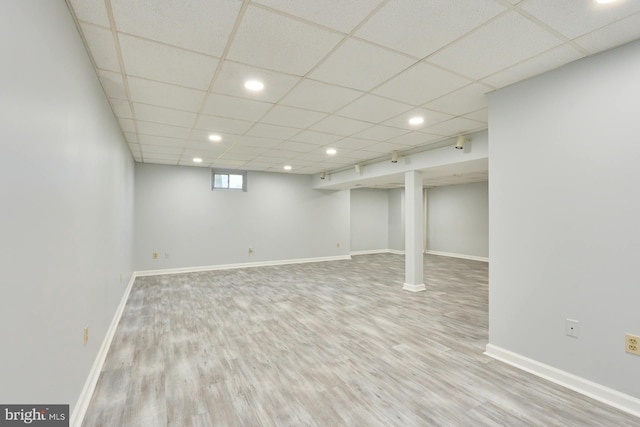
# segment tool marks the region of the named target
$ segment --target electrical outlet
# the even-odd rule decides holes
[[[637,336],[629,334],[625,334],[625,351],[632,354],[639,355],[640,355],[640,336]]]
[[[158,259],[158,254],[157,252],[153,252],[152,255],[152,259]]]
[[[248,253],[251,254],[253,254],[254,251],[252,247],[249,247],[248,249]]]
[[[579,321],[571,319],[566,319],[565,328],[566,335],[576,338],[580,337],[579,336]]]
[[[83,338],[84,346],[86,346],[88,342],[89,338],[89,328],[87,325],[84,329],[83,334]]]
[[[337,243],[336,246],[336,248],[340,248],[340,243]]]

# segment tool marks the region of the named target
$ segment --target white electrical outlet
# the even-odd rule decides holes
[[[566,320],[565,327],[565,331],[567,336],[578,338],[580,329],[579,328],[579,321],[567,318]]]
[[[640,336],[630,335],[632,334],[626,334],[625,337],[625,351],[632,354],[639,355],[640,355]]]

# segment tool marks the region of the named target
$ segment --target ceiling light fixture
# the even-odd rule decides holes
[[[208,138],[209,140],[214,142],[218,142],[222,140],[222,137],[220,135],[214,134],[210,134]]]
[[[409,119],[409,124],[412,125],[418,125],[424,123],[424,118],[422,117],[417,116]]]
[[[292,166],[290,165],[285,165],[284,167],[284,171],[285,170],[289,171],[292,170]]]
[[[391,160],[392,163],[397,163],[399,155],[397,151],[393,151],[392,153]]]
[[[360,164],[356,164],[355,167],[355,172],[356,174],[360,174],[361,172],[361,166]]]
[[[455,148],[458,149],[464,149],[464,144],[467,142],[471,141],[471,139],[463,135],[459,135],[456,141]]]
[[[196,163],[202,163],[203,159],[201,158],[195,157],[194,159],[193,157],[193,162]]]
[[[320,175],[320,179],[323,180],[325,179],[326,175],[325,171],[324,173],[323,171]]]
[[[326,150],[326,154],[331,155],[335,155],[337,152],[337,150],[333,148],[330,148]]]
[[[256,80],[250,80],[245,82],[244,87],[249,90],[254,91],[259,91],[263,90],[264,86],[265,85],[261,82]]]

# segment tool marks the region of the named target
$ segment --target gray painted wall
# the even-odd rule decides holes
[[[389,192],[386,190],[364,188],[351,190],[351,252],[361,251],[382,250],[388,249],[388,240],[389,222],[388,218],[389,210]]]
[[[248,192],[211,190],[211,170],[207,168],[136,164],[135,266],[137,270],[148,270],[233,264],[307,258],[342,256],[349,254],[349,220],[350,202],[349,191],[323,191],[311,189],[311,176],[293,174],[248,172]],[[152,259],[152,252],[159,253],[159,259]],[[248,247],[255,251],[250,255]]]
[[[404,188],[399,188],[390,190],[389,191],[389,195],[388,218],[389,222],[388,227],[388,247],[390,250],[401,251],[405,251],[405,226],[404,203]]]
[[[133,208],[133,162],[65,3],[47,0],[34,2],[0,1],[0,52],[0,128],[2,135],[0,146],[0,270],[2,274],[2,296],[0,300],[0,403],[69,403],[73,410],[131,275]],[[83,329],[89,325],[89,343],[83,347]]]
[[[490,142],[490,343],[579,376],[640,398],[639,357],[624,353],[624,333],[640,334],[638,263],[640,252],[640,200],[638,189],[638,166],[640,159],[640,146],[638,142],[640,43],[636,42],[575,63],[495,93],[489,97]],[[565,318],[580,321],[580,337],[576,339],[565,335]]]
[[[489,221],[488,214],[488,182],[473,183],[430,188],[427,192],[428,201],[427,206],[427,250],[482,257],[488,257],[488,241],[489,237],[488,228]]]

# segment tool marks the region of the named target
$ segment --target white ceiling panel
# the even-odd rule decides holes
[[[256,7],[250,5],[247,9],[241,24],[235,36],[234,42],[228,54],[229,59],[245,63],[251,63],[258,66],[273,70],[291,73],[296,75],[303,76],[320,60],[328,54],[341,40],[342,36],[336,33]]]
[[[356,32],[357,36],[367,39],[388,47],[410,54],[418,58],[422,58],[434,52],[504,11],[505,7],[495,0],[452,0],[442,1],[402,0],[388,3],[374,16]]]
[[[136,133],[128,132],[124,132],[125,138],[129,143],[138,143],[139,141],[138,137]]]
[[[352,137],[348,137],[341,140],[337,142],[332,144],[332,147],[339,149],[343,149],[351,151],[364,149],[369,146],[376,144],[381,141],[375,141],[367,139],[356,138]]]
[[[153,40],[219,57],[223,52],[229,36],[233,28],[242,4],[241,0],[190,0],[186,2],[171,0],[110,0],[116,25],[118,31],[139,36]]]
[[[142,121],[138,119],[138,131],[140,135],[150,135],[167,137],[172,138],[176,138],[185,140],[188,138],[190,130],[189,128],[175,126],[156,123]]]
[[[275,147],[275,149],[292,151],[299,153],[306,153],[311,151],[320,147],[320,145],[293,141],[285,141]]]
[[[389,153],[389,155],[394,151],[400,151],[405,150],[409,148],[407,145],[387,142],[379,142],[379,143],[366,147],[366,151],[374,153],[378,156],[381,154]]]
[[[348,136],[365,129],[372,125],[369,123],[337,116],[329,116],[310,128],[310,130],[344,136]]]
[[[380,125],[376,125],[351,135],[354,137],[365,139],[374,140],[379,142],[388,140],[388,139],[399,136],[408,132],[407,130]]]
[[[133,118],[131,108],[128,100],[118,99],[111,99],[110,101],[112,109],[115,115],[120,118],[125,118],[129,119]]]
[[[424,145],[433,142],[437,140],[441,140],[443,137],[439,135],[431,134],[420,132],[413,132],[388,140],[387,142],[395,144],[399,144],[409,146],[415,146]]]
[[[486,124],[472,120],[460,117],[457,117],[450,120],[429,127],[425,129],[425,132],[431,133],[435,135],[450,136],[457,136],[457,135],[471,132],[481,130],[486,128]]]
[[[135,127],[134,121],[131,119],[119,118],[118,120],[120,124],[121,129],[125,132],[129,132],[134,133],[136,132]]]
[[[593,1],[559,0],[550,1],[546,0],[528,0],[521,5],[524,10],[570,39],[574,39],[592,31],[596,30],[634,13],[640,12],[640,2],[636,0],[630,0],[609,4],[598,4]],[[639,30],[635,29],[636,35]]]
[[[183,147],[186,141],[183,139],[172,138],[159,136],[145,134],[141,134],[139,137],[139,141],[141,145],[145,145],[177,147]]]
[[[265,113],[273,107],[272,103],[265,102],[211,93],[207,97],[203,110],[204,113],[222,117],[233,118],[256,121],[263,117]]]
[[[192,112],[176,110],[145,104],[134,103],[134,109],[136,114],[136,118],[143,121],[159,123],[184,127],[191,128],[195,122],[197,114]]]
[[[301,142],[324,145],[332,143],[339,140],[343,138],[342,136],[309,130],[306,130],[291,137],[291,140]]]
[[[111,30],[89,24],[81,24],[81,29],[97,68],[120,72],[120,65],[113,37]]]
[[[144,79],[133,77],[127,77],[131,97],[134,102],[143,103],[194,112],[199,111],[206,92],[196,90]]]
[[[378,123],[397,115],[412,109],[411,105],[401,103],[374,95],[367,94],[336,112],[337,115],[348,117],[365,121],[372,123]]]
[[[341,0],[305,1],[277,0],[256,0],[256,2],[295,16],[308,20],[345,33],[349,33],[358,24],[372,11],[373,11],[382,0],[351,0],[347,1]],[[341,13],[335,13],[338,9]]]
[[[257,123],[259,124],[255,124],[247,134],[249,136],[261,137],[262,138],[288,139],[300,132],[302,130],[293,128],[262,123]]]
[[[301,79],[295,76],[262,69],[230,61],[226,61],[223,65],[215,83],[212,91],[216,93],[269,102],[277,102],[295,86]],[[253,92],[249,91],[244,87],[244,83],[249,80],[257,80],[262,82],[265,86],[263,91],[257,92]]]
[[[487,83],[495,87],[500,88],[556,68],[586,56],[584,54],[568,44],[564,44],[526,60],[504,70],[484,78],[483,82]]]
[[[207,90],[219,61],[217,58],[158,43],[135,37],[120,34],[119,38],[125,70],[127,76],[137,76],[172,84],[203,90]]]
[[[104,90],[108,98],[124,99],[128,99],[122,76],[119,72],[115,72],[106,70],[98,69],[98,75]]]
[[[387,126],[400,128],[409,131],[419,130],[423,128],[452,118],[452,115],[440,112],[422,108],[417,108],[395,117],[384,122],[383,125]],[[423,123],[416,125],[411,125],[408,120],[414,117],[420,117],[424,119]]]
[[[349,39],[343,44],[313,71],[309,76],[314,79],[359,90],[369,90],[382,83],[404,69],[413,64],[415,60],[401,54],[355,39]]]
[[[236,138],[235,146],[260,147],[264,147],[265,149],[272,148],[276,146],[282,142],[282,139],[268,138],[264,138],[244,135]]]
[[[600,29],[574,40],[575,43],[592,53],[596,53],[630,42],[640,38],[640,12],[615,22],[610,25]]]
[[[474,83],[438,99],[425,104],[424,107],[456,116],[462,115],[488,107],[487,105],[486,93],[492,89],[482,84]]]
[[[472,81],[435,66],[424,62],[419,62],[413,66],[377,88],[373,92],[373,93],[413,105],[421,105],[429,101],[444,95],[468,84]]]
[[[472,113],[467,114],[463,117],[465,118],[485,123],[488,123],[488,109],[483,109]]]
[[[530,57],[534,56],[561,44],[562,40],[516,12],[509,12],[492,21],[468,36],[463,38],[428,58],[428,61],[451,70],[457,70],[464,75],[477,79],[481,78],[516,64]]]
[[[140,147],[142,153],[148,155],[168,154],[169,155],[179,155],[183,152],[185,143],[183,141],[180,146],[155,145],[151,145],[141,144]],[[164,158],[169,158],[165,156]]]
[[[104,0],[69,0],[72,6],[78,20],[106,27],[110,27],[110,24]]]
[[[200,114],[197,119],[195,127],[198,129],[221,133],[240,134],[244,134],[253,124],[249,121],[240,120]]]
[[[281,104],[305,109],[331,113],[339,109],[363,94],[363,92],[332,85],[308,79],[303,79],[281,102]]]
[[[261,122],[264,123],[279,125],[303,129],[308,127],[327,116],[328,114],[279,105],[274,107],[262,118]]]

